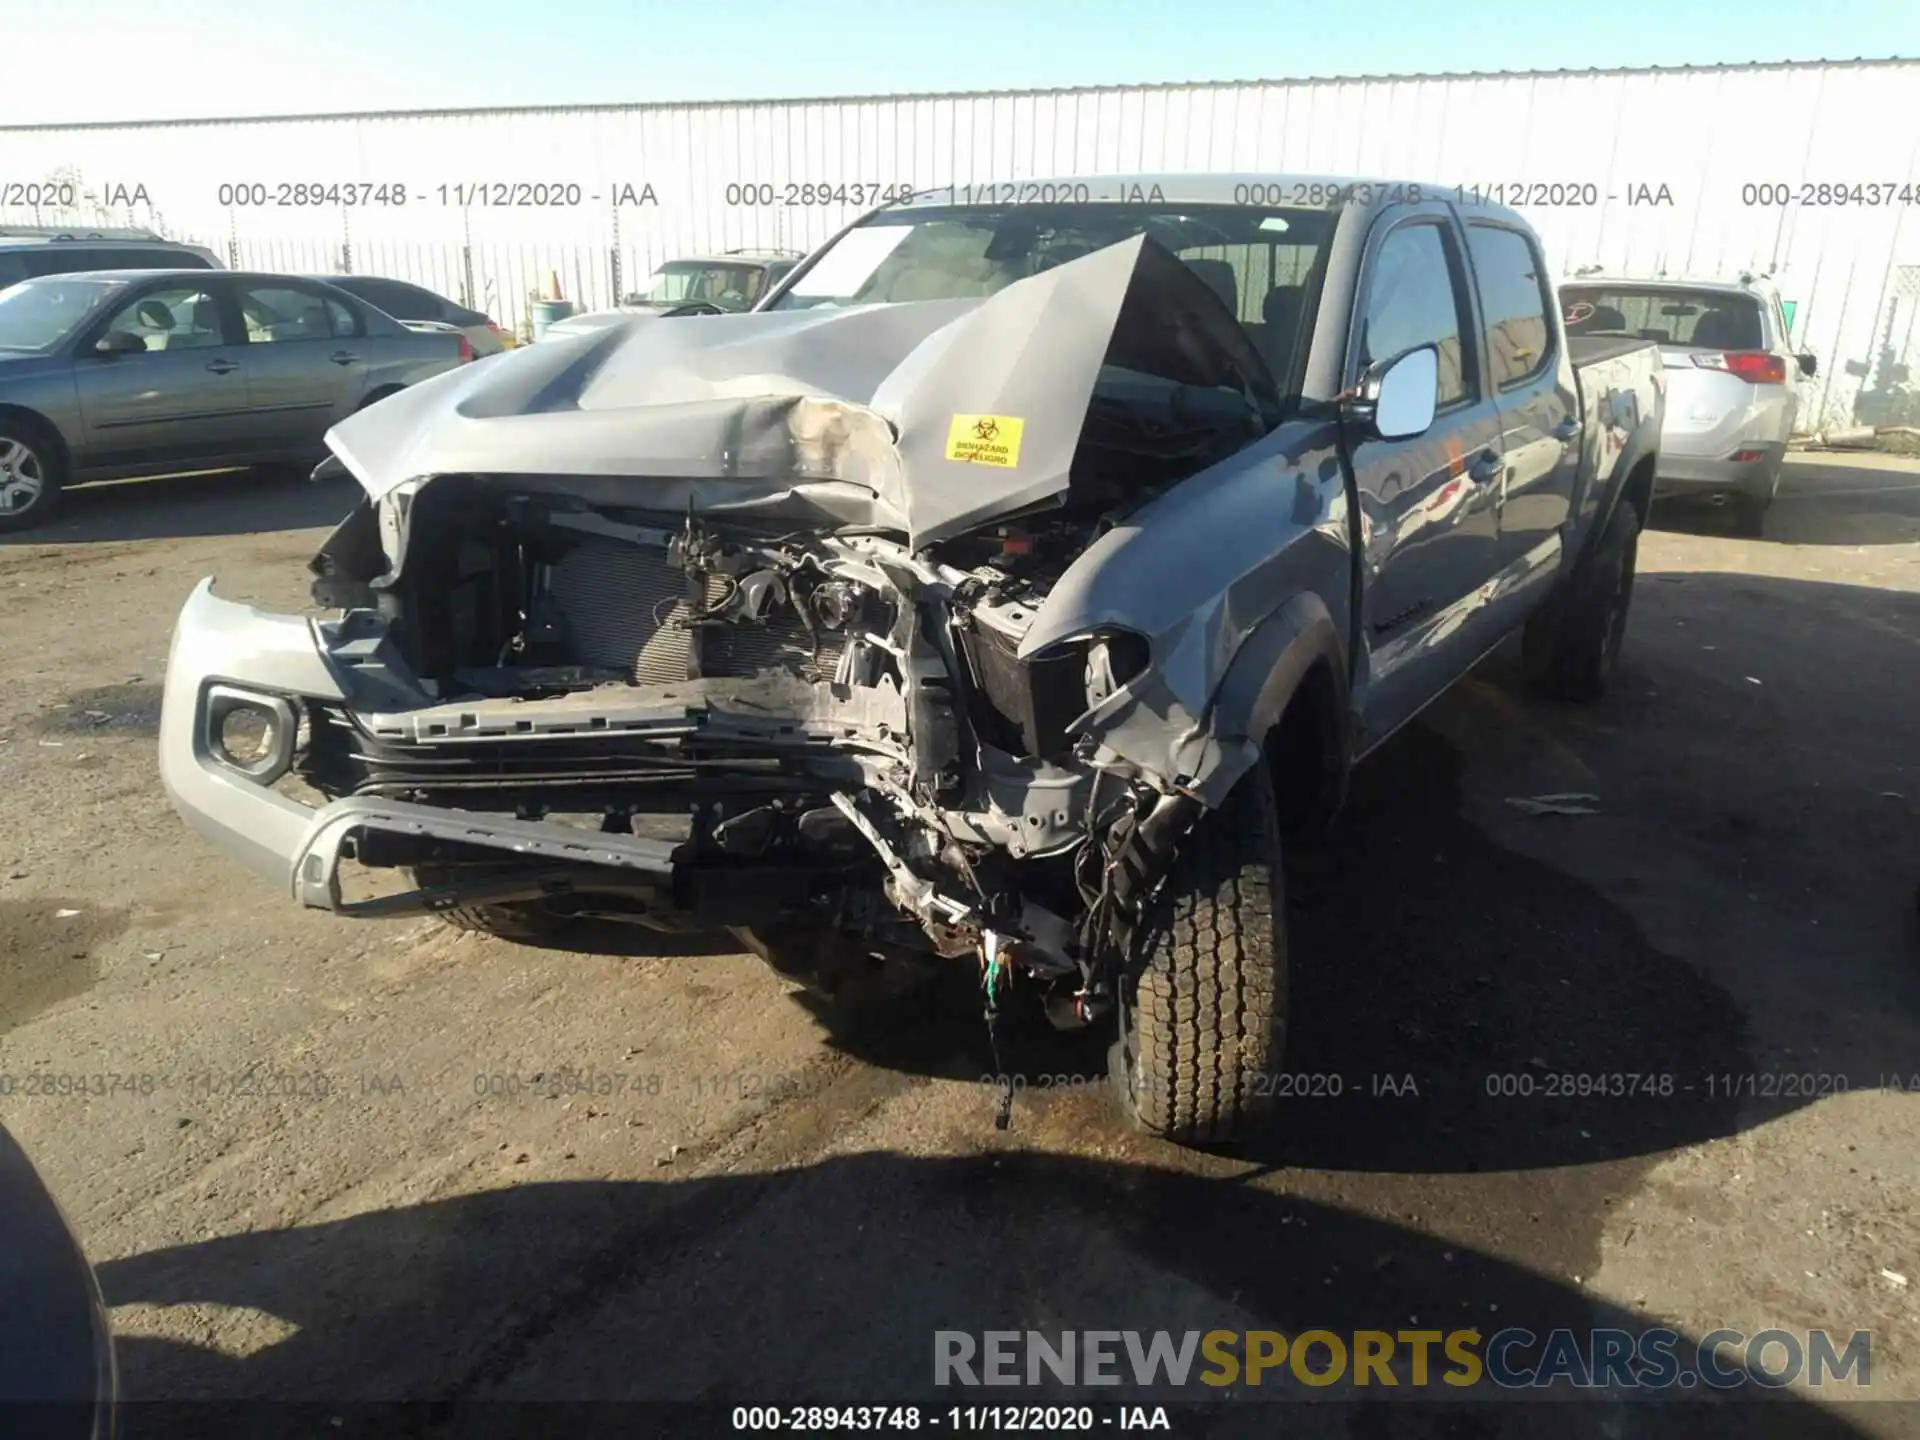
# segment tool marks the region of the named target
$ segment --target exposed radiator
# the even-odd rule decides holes
[[[668,564],[664,552],[592,537],[569,550],[549,571],[547,593],[564,618],[574,663],[625,670],[639,683],[666,684],[693,678],[694,632],[684,625],[689,609],[687,574]],[[766,623],[711,624],[700,627],[698,676],[747,677],[767,669],[784,669],[810,680],[830,680],[834,674],[846,641],[842,633],[820,631],[817,656],[813,639],[789,607],[781,605]],[[725,581],[709,576],[707,604],[724,595]]]

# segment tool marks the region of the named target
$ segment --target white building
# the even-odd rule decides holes
[[[555,271],[569,299],[604,305],[675,254],[754,246],[810,247],[860,211],[858,187],[927,186],[1108,172],[1210,170],[1359,174],[1469,186],[1520,201],[1565,275],[1587,265],[1638,274],[1773,272],[1794,307],[1795,342],[1821,359],[1814,420],[1845,423],[1870,364],[1910,353],[1920,285],[1920,60],[1855,61],[1671,69],[1374,77],[776,101],[422,112],[0,129],[0,223],[151,224],[258,268],[383,273],[416,280],[518,325],[529,293]]]

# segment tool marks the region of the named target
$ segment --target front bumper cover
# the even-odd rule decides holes
[[[671,883],[679,849],[673,842],[565,829],[558,825],[375,798],[349,797],[318,807],[305,806],[221,761],[209,736],[209,708],[216,690],[249,692],[270,699],[344,702],[348,695],[307,620],[219,599],[209,578],[195,588],[182,610],[174,633],[164,691],[159,743],[162,783],[181,817],[199,834],[309,907],[367,915],[434,911],[464,900],[456,887],[355,902],[342,897],[339,865],[349,838],[367,829],[485,848],[562,867],[595,866],[631,871],[636,885]]]

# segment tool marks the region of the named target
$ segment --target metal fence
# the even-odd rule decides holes
[[[1193,170],[1374,175],[1470,187],[1519,207],[1537,226],[1563,274],[1588,265],[1638,275],[1772,271],[1794,309],[1794,339],[1823,362],[1805,414],[1811,424],[1844,423],[1912,356],[1914,306],[1897,277],[1920,257],[1920,61],[1864,61],[1659,70],[1365,78],[681,105],[676,104],[0,129],[0,222],[151,224],[249,266],[328,273],[346,269],[416,280],[518,327],[551,273],[576,304],[607,305],[673,255],[751,246],[811,247],[860,212],[881,190],[1057,176]]]

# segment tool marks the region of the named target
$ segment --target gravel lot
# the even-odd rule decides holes
[[[1731,540],[1717,512],[1664,509],[1647,538],[1619,688],[1598,708],[1549,708],[1527,700],[1503,651],[1357,774],[1350,811],[1327,846],[1296,863],[1293,1069],[1342,1075],[1341,1098],[1297,1102],[1283,1140],[1239,1160],[1192,1156],[1121,1131],[1099,1086],[1046,1083],[1099,1070],[1099,1057],[1043,1033],[1022,1041],[1030,1088],[997,1134],[970,977],[878,1030],[838,1035],[758,962],[719,946],[669,953],[615,936],[599,954],[541,952],[415,922],[350,922],[300,910],[190,835],[159,790],[153,736],[170,625],[191,584],[212,573],[226,596],[301,606],[304,559],[347,502],[346,490],[233,475],[79,490],[58,524],[0,547],[0,1076],[53,1071],[134,1077],[118,1094],[0,1099],[0,1114],[39,1164],[98,1264],[133,1398],[929,1399],[936,1329],[1329,1329],[1671,1322],[1694,1339],[1718,1327],[1874,1331],[1873,1403],[1742,1405],[1726,1434],[1914,1434],[1920,1365],[1920,468],[1831,457],[1794,466],[1766,542]],[[1554,1434],[1703,1434],[1702,1406],[1555,1406]],[[1668,1097],[1498,1097],[1498,1076],[1671,1074]],[[1365,1417],[1319,1403],[1288,1407],[1286,1434],[1436,1434],[1404,1407]],[[1452,1405],[1442,1434],[1536,1434],[1538,1413]],[[1574,790],[1601,797],[1593,816],[1525,815],[1506,798]],[[1375,1097],[1373,1075],[1419,1092]]]

